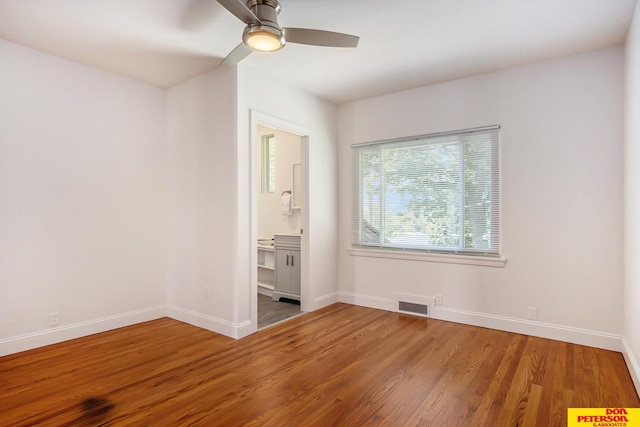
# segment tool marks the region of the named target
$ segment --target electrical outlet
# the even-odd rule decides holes
[[[442,294],[436,294],[435,299],[436,306],[437,305],[442,305]]]
[[[528,307],[528,319],[531,320],[537,320],[537,307]]]
[[[56,326],[59,324],[59,313],[57,312],[52,312],[50,313],[49,324],[51,327]]]
[[[210,298],[210,294],[211,294],[210,290],[210,286],[204,286],[204,291],[206,298]]]

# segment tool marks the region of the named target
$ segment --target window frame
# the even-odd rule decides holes
[[[383,140],[352,145],[352,181],[351,242],[348,251],[348,255],[380,258],[425,261],[498,267],[504,267],[506,260],[503,255],[504,251],[502,229],[502,208],[501,151],[500,125],[491,126],[428,134],[388,140]],[[359,154],[369,146],[381,146],[381,148],[392,149],[394,144],[398,145],[424,142],[425,145],[434,143],[445,144],[444,138],[460,138],[459,146],[464,148],[464,134],[483,133],[491,134],[495,145],[491,148],[498,151],[494,154],[490,154],[491,170],[490,182],[492,195],[491,202],[493,206],[490,215],[497,217],[497,228],[490,228],[490,233],[497,236],[497,248],[487,251],[456,247],[449,249],[442,247],[422,248],[410,245],[377,244],[369,244],[360,242],[362,227],[362,218],[360,214],[362,207],[362,186],[360,182],[362,178]],[[464,223],[464,214],[460,214],[460,223],[462,227]],[[465,160],[463,154],[460,159]]]
[[[262,193],[275,193],[276,185],[276,172],[275,163],[276,159],[275,134],[266,134],[261,136],[261,187]]]

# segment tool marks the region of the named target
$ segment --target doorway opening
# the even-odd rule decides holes
[[[308,243],[304,232],[308,217],[307,176],[308,131],[300,126],[269,116],[252,111],[252,162],[253,166],[252,225],[251,233],[252,243],[251,278],[252,322],[258,330],[302,314],[305,307],[305,298],[308,294],[306,278],[308,253],[306,249]]]

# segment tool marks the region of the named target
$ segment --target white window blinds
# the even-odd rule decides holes
[[[475,129],[353,146],[353,247],[420,250],[424,251],[499,256],[499,126]]]

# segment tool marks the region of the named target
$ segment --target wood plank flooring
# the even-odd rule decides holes
[[[0,426],[122,425],[154,426],[566,426],[567,407],[640,407],[640,403],[620,353],[509,333],[342,304],[338,304],[300,316],[238,341],[166,318],[0,358]]]

